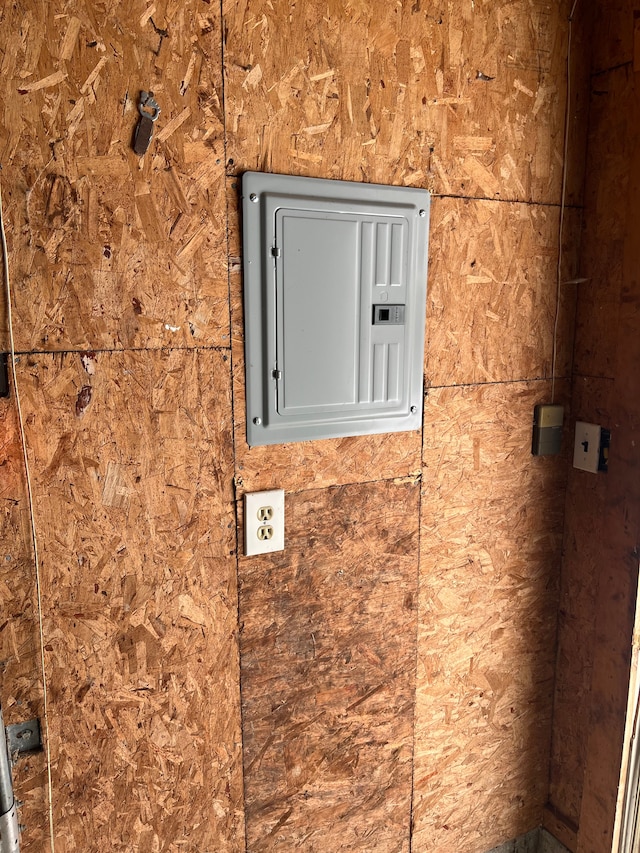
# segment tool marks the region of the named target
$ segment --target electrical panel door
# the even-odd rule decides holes
[[[246,379],[247,383],[247,440],[252,445],[414,429],[421,426],[428,231],[430,195],[424,190],[248,172],[242,177]]]

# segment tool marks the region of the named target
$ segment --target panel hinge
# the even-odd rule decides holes
[[[281,380],[282,376],[282,371],[277,369],[272,370],[272,377],[277,380]]]
[[[271,255],[276,258],[279,258],[281,253],[279,248],[277,247],[272,247],[271,250]]]

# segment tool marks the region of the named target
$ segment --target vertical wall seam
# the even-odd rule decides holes
[[[240,522],[238,508],[236,480],[236,436],[235,413],[234,362],[232,330],[233,326],[233,308],[231,294],[230,217],[229,199],[227,189],[227,154],[228,150],[225,67],[226,63],[225,42],[225,23],[224,0],[220,0],[220,61],[224,167],[223,171],[225,210],[227,297],[229,309],[229,375],[230,387],[232,456],[233,486],[233,507],[235,547],[236,600],[235,605],[236,615],[235,638],[237,653],[238,671],[237,693],[240,729],[240,772],[242,783],[242,816],[244,843],[244,850],[248,851],[245,780],[244,775],[244,734],[241,681],[240,638],[240,586],[239,563],[240,550],[242,545],[239,535]]]
[[[416,742],[417,706],[420,618],[420,606],[421,596],[420,591],[421,569],[421,532],[423,485],[423,474],[424,470],[423,455],[426,402],[428,391],[426,387],[426,378],[423,373],[423,394],[422,399],[423,413],[422,424],[420,432],[420,470],[418,504],[418,515],[417,520],[418,526],[416,572],[416,589],[415,658],[413,706],[412,743],[409,824],[409,853],[413,852],[414,813],[415,799],[415,764]]]

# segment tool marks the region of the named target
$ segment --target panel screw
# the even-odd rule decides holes
[[[419,215],[420,217],[424,217],[426,216],[426,212],[424,209],[420,209],[419,211]]]
[[[254,425],[258,426],[261,425],[262,421],[260,417],[255,417],[253,420]]]
[[[258,197],[255,193],[251,193],[249,198],[251,202],[255,203],[258,201]]]
[[[410,412],[413,414],[417,413],[417,408],[414,404],[412,407],[411,405]]]

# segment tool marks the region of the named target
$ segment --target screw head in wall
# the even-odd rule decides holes
[[[253,420],[254,425],[258,426],[261,425],[262,421],[260,417],[255,417]]]
[[[254,203],[257,203],[258,199],[258,197],[255,193],[251,193],[253,194],[250,194],[250,201]]]

